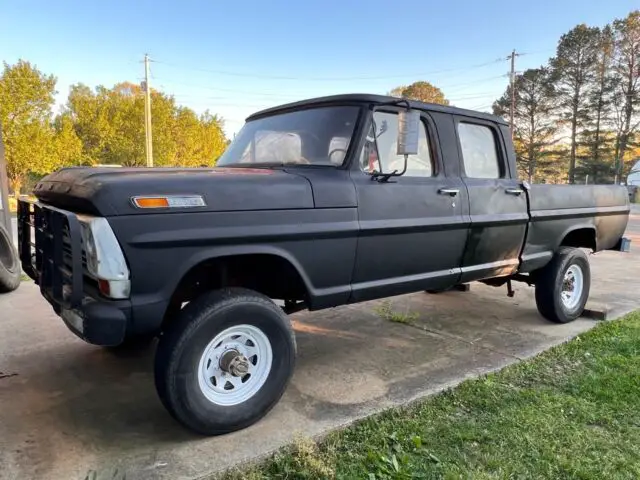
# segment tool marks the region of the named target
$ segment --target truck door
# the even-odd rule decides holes
[[[420,133],[419,154],[409,157],[407,171],[403,176],[393,177],[385,182],[373,180],[371,174],[374,170],[386,172],[403,169],[404,157],[396,155],[398,119],[397,110],[373,112],[373,121],[367,128],[367,137],[356,162],[352,162],[351,176],[356,188],[360,229],[352,285],[352,302],[433,288],[437,289],[452,286],[459,280],[462,257],[467,237],[468,220],[463,218],[463,205],[467,204],[466,190],[456,171],[449,171],[438,141],[438,133],[432,116],[423,113]],[[457,167],[457,151],[453,151],[452,164]],[[380,159],[375,151],[373,140],[375,134]]]
[[[517,178],[517,172],[510,170],[507,152],[501,130],[493,122],[457,116],[455,120],[460,155],[462,176],[468,192],[470,219],[469,236],[462,265],[461,282],[514,274],[518,268],[520,252],[525,238],[528,216],[526,194]]]

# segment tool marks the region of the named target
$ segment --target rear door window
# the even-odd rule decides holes
[[[500,166],[495,134],[494,130],[490,126],[468,123],[458,123],[458,132],[466,176],[470,178],[490,178],[495,179],[501,177]]]

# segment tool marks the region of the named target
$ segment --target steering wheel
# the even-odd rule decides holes
[[[334,148],[336,149],[331,150],[328,155],[329,160],[331,161],[331,157],[336,153],[339,152],[343,152],[346,157],[347,151],[348,150],[341,148]]]

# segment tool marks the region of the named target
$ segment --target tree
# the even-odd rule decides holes
[[[219,116],[212,114],[207,109],[200,117],[200,122],[203,128],[201,136],[201,140],[204,146],[204,157],[208,165],[214,165],[226,149],[230,142],[227,140],[223,130],[224,122]]]
[[[393,96],[400,96],[407,99],[415,100],[427,103],[433,103],[445,105],[449,105],[449,101],[445,98],[444,94],[441,90],[430,83],[425,81],[418,81],[406,87],[395,87],[389,94]]]
[[[399,86],[394,88],[387,94],[390,96],[401,98],[403,97],[403,93],[407,86]]]
[[[550,80],[549,70],[544,68],[526,70],[523,74],[516,76],[514,84],[515,90],[514,129],[514,142],[518,166],[524,176],[531,182],[536,178],[536,169],[539,162],[548,155],[550,148],[556,141],[556,135],[558,128],[555,116],[555,104],[553,87]],[[503,96],[494,103],[493,110],[496,115],[505,116],[509,113],[511,101],[511,86],[508,86]]]
[[[570,124],[570,146],[569,183],[574,183],[575,179],[577,140],[578,128],[583,125],[589,112],[585,93],[595,74],[596,55],[598,40],[600,33],[598,28],[591,28],[584,24],[580,24],[562,36],[557,47],[556,56],[550,60],[558,103],[562,113],[562,118]]]
[[[71,87],[66,111],[73,120],[75,130],[82,142],[84,151],[90,162],[98,164],[116,164],[126,166],[142,166],[146,164],[144,120],[144,95],[140,86],[125,81],[110,89],[100,86],[93,91],[80,83]],[[154,163],[159,166],[171,165],[175,147],[171,134],[175,104],[173,98],[153,90],[152,101]]]
[[[67,113],[63,113],[56,117],[53,124],[54,130],[51,146],[51,155],[52,163],[45,166],[35,173],[46,174],[56,169],[73,165],[91,164],[84,154],[82,142],[76,133],[71,116]]]
[[[611,183],[613,171],[613,148],[612,135],[606,128],[611,119],[613,94],[615,86],[612,69],[612,62],[614,51],[613,32],[610,26],[606,26],[600,32],[597,41],[595,70],[591,85],[587,85],[587,105],[588,113],[585,117],[584,128],[578,135],[579,139],[577,155],[580,165],[576,168],[584,177],[588,175],[593,183]]]
[[[640,102],[640,9],[632,12],[624,19],[615,20],[613,26],[615,47],[614,70],[616,78],[616,88],[613,99],[615,114],[616,138],[615,156],[616,160],[616,176],[621,179],[624,175],[624,156],[640,124],[637,118]]]
[[[117,164],[127,166],[142,166],[146,165],[144,118],[144,94],[139,86],[125,82],[111,88],[99,87],[94,91],[83,85],[74,85],[70,92],[67,110],[82,143],[85,154],[89,163]],[[221,119],[206,112],[200,118],[191,110],[185,107],[178,107],[172,97],[157,91],[151,91],[154,166],[193,166],[212,165],[226,147],[226,139],[223,132]]]
[[[5,147],[5,153],[7,164],[7,173],[11,188],[15,195],[19,195],[23,184],[29,172],[44,170],[47,164],[52,162],[50,144],[52,137],[52,131],[50,123],[51,110],[54,100],[56,79],[51,75],[47,76],[28,62],[20,60],[12,66],[5,63],[0,80],[0,121]]]

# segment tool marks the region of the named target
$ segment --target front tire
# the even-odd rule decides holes
[[[229,288],[208,293],[189,303],[160,338],[155,363],[155,383],[161,401],[174,418],[190,429],[205,435],[223,434],[244,428],[258,421],[274,407],[284,392],[294,370],[296,346],[294,336],[289,320],[282,310],[267,297],[247,289]]]
[[[589,295],[591,278],[589,261],[585,253],[581,249],[566,247],[561,247],[553,258],[537,275],[535,291],[536,304],[540,314],[550,321],[557,323],[567,323],[573,321],[581,315],[585,307]]]

